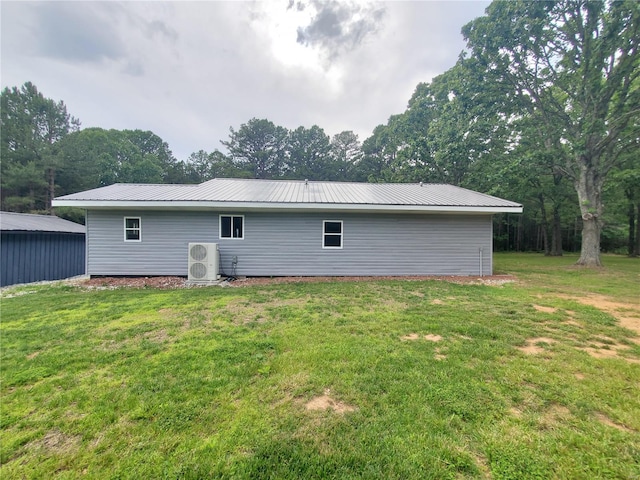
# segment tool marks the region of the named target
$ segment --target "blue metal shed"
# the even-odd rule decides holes
[[[85,226],[52,216],[0,212],[0,286],[27,283],[46,280],[56,280],[84,274],[86,266],[85,261]]]

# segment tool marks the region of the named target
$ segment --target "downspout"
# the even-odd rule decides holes
[[[479,247],[479,273],[480,277],[483,277],[483,247]]]
[[[87,209],[86,208],[84,212],[85,222],[85,276],[88,276],[89,262],[89,237],[88,218],[89,214]]]

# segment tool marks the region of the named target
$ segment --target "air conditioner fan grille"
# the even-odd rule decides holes
[[[190,267],[189,269],[191,277],[195,278],[196,279],[201,279],[206,277],[207,275],[207,268],[205,264],[201,263],[193,263]]]
[[[196,261],[200,261],[204,260],[207,256],[207,249],[204,245],[198,244],[196,244],[191,247],[190,251],[190,255],[192,259]]]

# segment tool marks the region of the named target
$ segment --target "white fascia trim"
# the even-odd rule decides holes
[[[57,207],[63,206],[90,209],[177,209],[203,209],[244,210],[299,210],[350,211],[388,212],[407,212],[476,213],[522,213],[522,206],[516,207],[433,206],[413,205],[391,205],[357,204],[303,203],[236,202],[204,201],[140,201],[112,200],[108,201],[100,200],[53,200],[52,206]]]

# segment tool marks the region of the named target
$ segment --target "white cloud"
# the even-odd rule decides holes
[[[2,86],[16,86],[31,80],[47,97],[64,100],[71,114],[79,118],[85,127],[149,129],[167,141],[178,159],[185,159],[192,151],[220,148],[219,140],[227,138],[229,126],[237,127],[253,117],[269,119],[288,128],[318,124],[329,134],[352,129],[363,139],[391,115],[402,112],[418,81],[427,81],[452,66],[464,46],[460,31],[461,26],[482,13],[488,2],[422,2],[344,3],[307,0],[303,3],[276,2],[40,3],[1,3]]]

